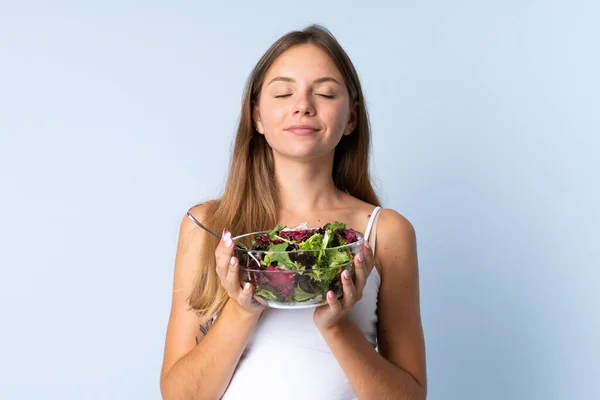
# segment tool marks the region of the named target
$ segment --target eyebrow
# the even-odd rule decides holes
[[[297,82],[296,81],[295,79],[288,77],[283,77],[279,76],[281,77],[276,77],[271,80],[267,85],[267,86],[274,82],[279,81],[293,83]],[[337,84],[341,86],[341,85],[337,80],[332,77],[321,77],[323,78],[316,79],[314,83],[316,84],[326,82],[332,82]]]

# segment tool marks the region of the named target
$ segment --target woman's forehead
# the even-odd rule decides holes
[[[299,45],[291,48],[282,53],[273,63],[266,73],[265,80],[266,84],[276,77],[283,77],[290,78],[296,81],[303,80],[311,81],[325,77],[329,77],[333,78],[339,82],[343,79],[340,72],[328,54],[318,47],[313,45]]]

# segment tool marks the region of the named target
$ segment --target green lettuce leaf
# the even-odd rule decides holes
[[[303,302],[312,299],[317,296],[313,293],[308,293],[303,290],[299,287],[296,287],[294,291],[293,300],[299,302]]]
[[[270,291],[260,288],[256,288],[254,291],[255,294],[267,300],[273,301],[277,300],[277,298],[276,294],[275,294]]]
[[[324,235],[323,244],[322,248],[327,248],[332,247],[332,245],[335,235],[335,231],[338,229],[342,229],[342,230],[346,228],[346,224],[335,221],[335,222],[329,224],[326,229]]]
[[[323,239],[323,235],[318,233],[315,233],[309,238],[305,241],[300,244],[299,246],[299,250],[318,250],[322,249]]]
[[[276,238],[280,233],[286,226],[279,224],[270,232],[266,235],[272,240],[275,240]]]
[[[348,253],[344,250],[339,249],[334,251],[328,251],[326,254],[327,260],[327,264],[328,268],[342,266],[349,264],[352,261],[348,255]]]
[[[345,266],[349,265],[352,261],[347,252],[343,250],[330,251],[322,251],[323,254],[318,268],[312,271],[309,275],[311,278],[319,283],[323,289],[326,289],[335,278],[341,273]]]
[[[289,258],[289,253],[285,253],[289,243],[283,243],[270,245],[269,250],[277,253],[267,253],[264,258],[261,262],[266,266],[270,266],[276,260],[278,268],[283,268],[291,270],[297,270],[298,266]]]

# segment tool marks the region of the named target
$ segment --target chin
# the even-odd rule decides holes
[[[316,141],[307,141],[285,140],[283,141],[275,141],[272,146],[270,142],[269,144],[273,151],[275,157],[280,157],[302,161],[308,161],[331,156],[332,157],[334,153],[336,143],[327,143]]]
[[[290,151],[290,149],[279,151],[274,149],[274,155],[277,157],[281,157],[294,160],[301,161],[306,161],[317,160],[326,157],[330,155],[333,156],[333,150],[319,149],[295,149],[294,151]]]

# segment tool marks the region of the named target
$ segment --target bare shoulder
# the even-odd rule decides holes
[[[206,220],[206,218],[216,205],[218,201],[214,200],[210,200],[196,205],[190,208],[188,211],[193,217],[201,222]],[[183,218],[180,232],[187,233],[199,227],[191,218],[189,218],[187,211]]]
[[[189,286],[189,278],[193,279],[196,269],[192,259],[188,258],[190,253],[197,255],[203,238],[206,232],[199,227],[186,212],[183,216],[180,224],[175,266],[175,284],[179,284],[184,283]],[[201,222],[205,221],[216,201],[208,201],[192,207],[188,211],[195,219]],[[177,291],[177,287],[174,289]]]
[[[378,231],[381,232],[384,240],[386,236],[394,234],[403,238],[415,238],[415,230],[411,222],[404,216],[398,212],[392,209],[385,208],[381,210],[378,225]],[[395,240],[399,239],[397,236]]]
[[[416,233],[412,224],[408,219],[398,212],[392,209],[383,209],[380,214],[377,226],[377,252],[376,257],[382,268],[385,274],[386,269],[395,268],[412,269],[416,268]]]

